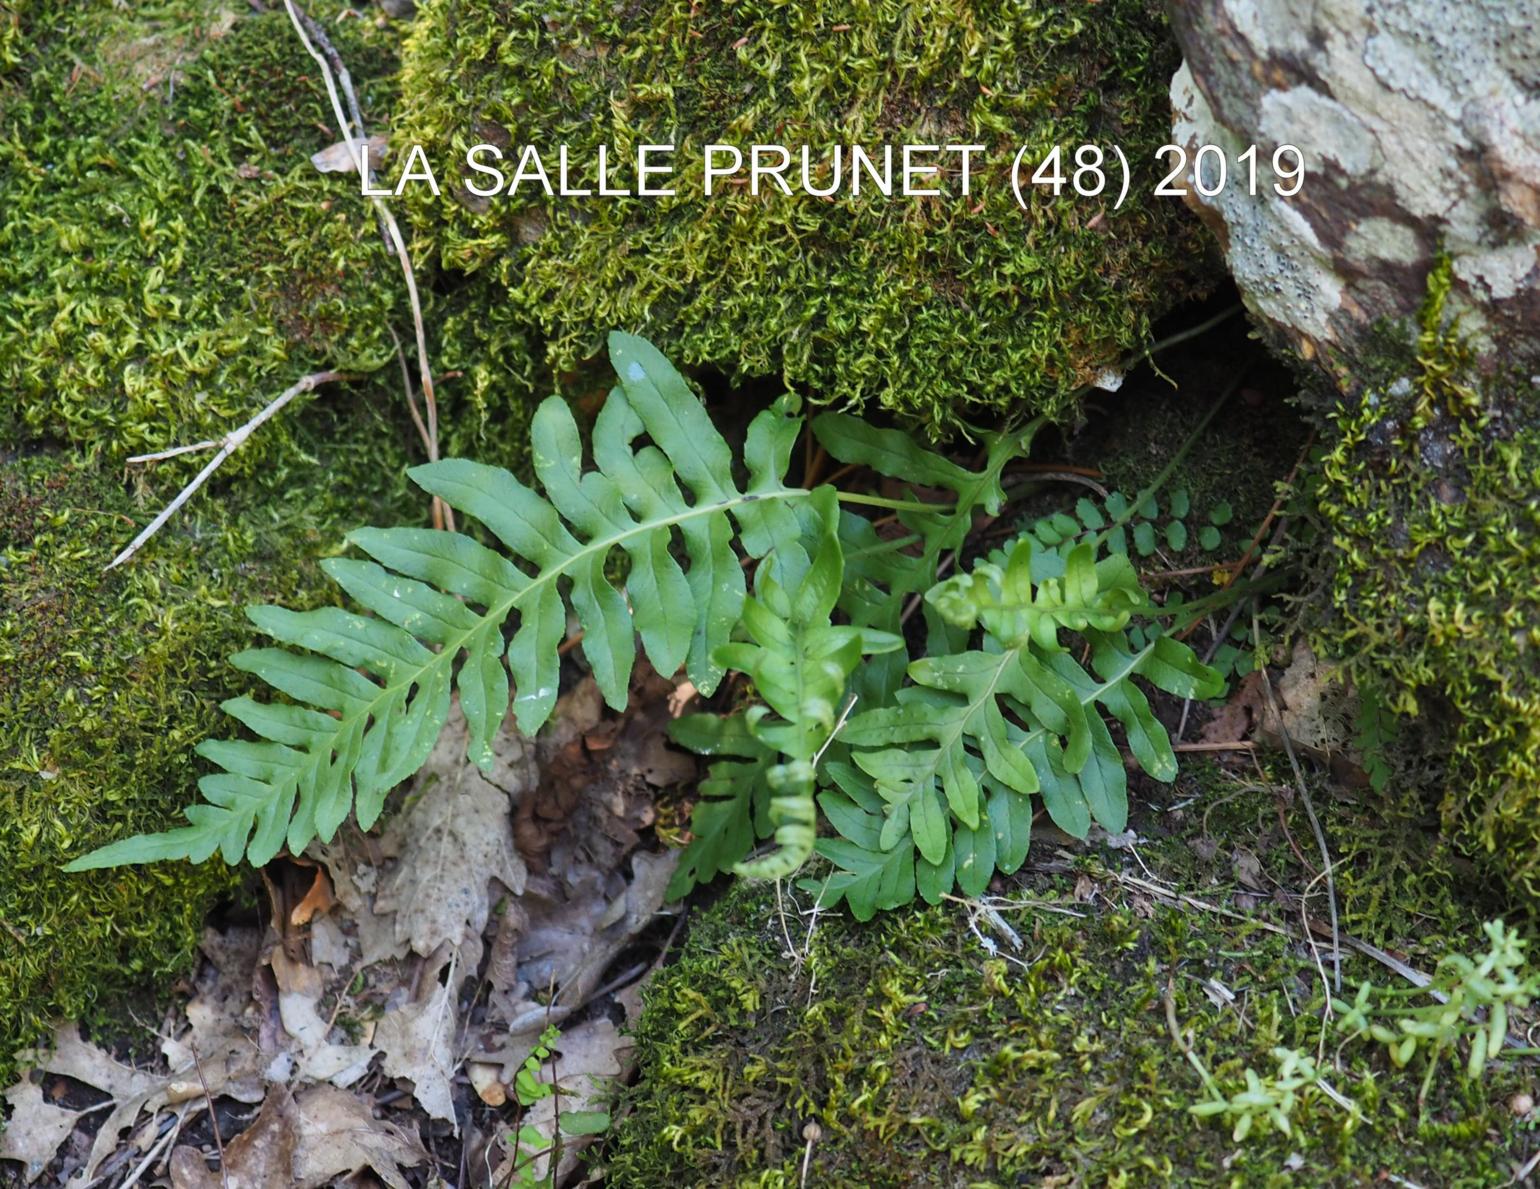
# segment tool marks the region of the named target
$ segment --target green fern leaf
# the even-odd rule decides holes
[[[624,707],[638,633],[649,660],[661,672],[674,672],[682,660],[699,690],[713,691],[724,672],[713,656],[727,643],[744,607],[745,583],[733,540],[753,559],[773,555],[759,573],[792,586],[809,570],[797,509],[812,493],[783,484],[791,448],[801,424],[795,397],[785,397],[753,421],[744,453],[748,483],[740,489],[733,472],[733,453],[679,373],[644,339],[617,333],[609,341],[618,381],[593,428],[595,469],[584,469],[579,431],[565,402],[553,397],[539,407],[531,429],[536,490],[502,470],[463,460],[447,460],[412,469],[416,484],[483,525],[507,551],[507,557],[463,534],[401,528],[360,530],[349,539],[373,560],[335,560],[327,571],[369,615],[331,608],[308,612],[253,607],[254,624],[283,647],[253,649],[231,660],[292,701],[270,705],[239,698],[224,707],[259,737],[254,741],[209,740],[198,749],[223,770],[199,781],[205,802],[188,810],[189,826],[110,845],[73,861],[70,870],[177,857],[270,860],[284,844],[297,853],[314,837],[329,838],[352,811],[365,829],[377,819],[389,790],[419,768],[443,728],[456,690],[468,725],[470,758],[485,766],[511,697],[521,729],[533,734],[554,708],[569,601],[583,630],[583,653],[608,704]],[[607,578],[606,563],[617,549],[631,564],[623,588]]]
[[[898,649],[902,643],[898,636],[873,629],[830,623],[843,585],[843,559],[838,534],[839,514],[834,488],[822,487],[813,492],[811,505],[821,527],[816,550],[800,582],[788,591],[766,566],[756,571],[756,592],[744,602],[742,622],[748,640],[729,643],[715,650],[717,663],[748,675],[764,705],[754,707],[744,716],[750,735],[785,758],[765,773],[772,795],[769,812],[777,848],[768,855],[736,864],[735,873],[758,878],[780,878],[797,869],[812,852],[817,820],[814,799],[817,753],[833,735],[848,679],[864,655]]]
[[[671,722],[669,732],[673,740],[697,754],[722,757],[713,762],[698,787],[698,797],[691,816],[692,841],[685,847],[665,895],[671,901],[733,869],[751,851],[756,838],[772,834],[768,772],[777,762],[777,752],[757,740],[749,730],[744,716],[690,715]]]
[[[1124,628],[1145,602],[1127,558],[1113,553],[1096,562],[1089,542],[1078,543],[1066,554],[1062,576],[1034,582],[1032,570],[1043,561],[1035,541],[1024,537],[1013,548],[934,588],[927,597],[949,621],[965,628],[983,627],[982,648],[915,661],[907,669],[913,685],[899,692],[895,703],[853,716],[842,736],[858,768],[869,777],[879,804],[859,807],[876,821],[876,851],[851,867],[852,847],[869,851],[872,832],[863,821],[829,814],[844,842],[827,854],[842,866],[830,896],[865,887],[896,851],[916,850],[915,885],[932,902],[956,885],[969,895],[979,895],[996,869],[1020,867],[1030,833],[1030,796],[1038,793],[1057,826],[1083,837],[1093,820],[1115,833],[1127,824],[1126,777],[1122,758],[1100,713],[1105,710],[1122,724],[1136,760],[1157,779],[1174,779],[1175,761],[1167,735],[1132,678],[1137,675],[1181,697],[1211,697],[1223,683],[1184,646],[1159,634],[1138,650],[1130,650]],[[1076,630],[1090,643],[1093,677],[1059,643],[1060,630]],[[853,820],[863,837],[846,831]]]
[[[978,510],[997,515],[1006,499],[1000,476],[1010,461],[1024,456],[1041,422],[1035,421],[1015,432],[984,434],[985,460],[982,470],[970,471],[933,452],[925,449],[899,430],[876,428],[848,414],[826,413],[812,419],[813,434],[831,456],[843,463],[866,466],[884,476],[922,487],[938,488],[954,494],[956,503],[933,510],[901,509],[898,514],[900,522],[924,539],[926,555],[933,560],[944,552],[960,548]]]

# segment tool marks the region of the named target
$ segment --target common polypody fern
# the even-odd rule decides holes
[[[116,842],[73,862],[72,870],[171,858],[265,861],[333,834],[351,811],[365,829],[379,817],[387,792],[423,764],[459,694],[473,761],[485,766],[510,704],[522,731],[536,732],[554,708],[569,605],[582,629],[582,653],[609,705],[623,709],[638,644],[659,673],[685,672],[709,696],[729,670],[744,674],[758,702],[734,716],[694,715],[674,723],[674,739],[715,759],[699,796],[673,895],[725,871],[776,878],[798,869],[815,847],[835,868],[815,885],[827,903],[844,899],[859,917],[922,896],[981,892],[995,870],[1014,871],[1025,859],[1036,794],[1062,829],[1083,836],[1093,821],[1119,831],[1128,810],[1122,759],[1102,712],[1119,721],[1135,759],[1158,780],[1175,776],[1175,757],[1134,676],[1184,697],[1212,696],[1218,677],[1154,626],[1127,631],[1148,606],[1128,557],[1087,536],[1050,545],[1031,533],[948,579],[979,511],[998,515],[1006,502],[1005,467],[1024,454],[1037,427],[984,435],[981,468],[971,471],[893,431],[838,413],[814,418],[811,432],[833,460],[907,486],[903,496],[788,485],[789,458],[803,424],[795,396],[782,397],[748,426],[740,464],[683,379],[648,342],[616,333],[609,345],[618,380],[592,427],[590,468],[569,407],[553,396],[532,421],[533,487],[496,468],[456,459],[412,469],[414,482],[486,528],[502,552],[463,532],[364,528],[349,538],[369,559],[329,559],[323,566],[363,611],[250,608],[251,621],[278,644],[231,658],[289,700],[231,699],[224,707],[258,738],[206,741],[198,750],[222,769],[204,777],[185,827]],[[840,836],[816,839],[818,806]],[[756,840],[774,837],[771,852],[751,858]],[[1085,656],[1078,661],[1065,644],[1077,636]],[[877,508],[894,530],[859,513]]]
[[[811,493],[784,485],[791,447],[803,424],[789,395],[754,419],[745,443],[746,485],[735,480],[733,453],[676,370],[644,339],[616,333],[609,347],[620,385],[610,393],[592,433],[596,470],[583,471],[579,431],[565,402],[552,396],[538,408],[532,428],[533,466],[544,496],[503,470],[459,459],[413,468],[416,484],[487,527],[515,561],[463,534],[410,528],[361,529],[349,539],[374,560],[330,559],[324,568],[372,617],[332,608],[300,613],[270,606],[249,609],[255,626],[288,648],[260,648],[237,654],[231,662],[294,700],[292,705],[235,698],[223,707],[260,737],[257,741],[206,740],[198,751],[223,769],[199,781],[206,803],[189,807],[187,827],[113,843],[72,862],[71,870],[174,858],[268,861],[286,844],[297,853],[315,836],[328,841],[352,809],[365,829],[378,818],[386,792],[421,766],[448,717],[452,683],[469,727],[469,756],[480,765],[491,764],[491,740],[512,702],[521,730],[535,732],[555,705],[568,599],[583,630],[582,650],[609,705],[623,708],[638,635],[654,668],[672,674],[683,662],[698,689],[710,693],[723,675],[712,654],[728,642],[744,608],[745,578],[733,541],[752,559],[776,553],[770,567],[785,586],[798,583],[809,564],[795,510]],[[618,548],[629,558],[630,570],[620,590],[606,577],[606,564]]]

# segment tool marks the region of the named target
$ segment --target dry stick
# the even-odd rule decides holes
[[[432,453],[432,439],[419,411],[412,389],[410,375],[403,348],[399,338],[392,325],[387,321],[386,327],[392,338],[403,381],[403,387],[411,417],[426,451]]]
[[[151,1166],[171,1144],[180,1133],[188,1111],[185,1106],[176,1116],[175,1122],[151,1148],[143,1159],[120,1185],[120,1189],[130,1189],[137,1184]]]
[[[225,1155],[220,1128],[217,1117],[217,1112],[204,1075],[200,1057],[195,1046],[189,1040],[189,1047],[193,1055],[195,1066],[208,1108],[212,1132],[219,1158],[221,1183],[224,1189],[229,1189],[229,1185]]]
[[[1332,930],[1334,987],[1340,993],[1341,987],[1341,941],[1332,861],[1327,843],[1283,717],[1265,663],[1258,667],[1262,677],[1262,684],[1269,709],[1278,722],[1279,732],[1294,775],[1297,786],[1320,851],[1326,883]],[[1260,639],[1259,618],[1253,606],[1253,643]]]
[[[372,188],[366,134],[349,73],[322,27],[292,0],[285,0],[285,7],[304,47],[320,67],[337,125],[348,148],[365,190]],[[396,254],[407,288],[418,354],[419,378],[425,404],[429,462],[438,462],[438,429],[435,391],[428,356],[424,323],[413,267],[397,222],[384,202],[378,196],[368,195]],[[453,511],[436,495],[433,499],[434,527],[454,529]],[[346,95],[357,137],[343,108],[338,91],[338,77]]]
[[[226,459],[244,444],[253,432],[300,394],[310,391],[324,383],[350,381],[360,377],[336,371],[322,371],[305,376],[262,409],[259,413],[243,425],[225,436],[218,452],[204,467],[125,549],[104,568],[110,570],[127,561],[188,501]],[[201,443],[196,446],[176,449],[159,455],[138,456],[128,461],[146,461],[153,458],[209,447],[215,443]]]
[[[1084,474],[1077,470],[1065,469],[1039,469],[1035,468],[1026,473],[1031,474],[1034,481],[1047,482],[1051,481],[1072,483],[1087,487],[1105,500],[1110,494],[1107,488],[1095,479]]]
[[[211,439],[189,445],[175,447],[151,453],[131,456],[126,461],[130,463],[145,463],[167,459],[189,453],[217,447],[221,444],[221,439]]]
[[[1308,911],[1308,901],[1316,884],[1324,877],[1330,877],[1330,867],[1312,877],[1300,896],[1300,918],[1313,961],[1320,976],[1324,998],[1322,1028],[1318,1039],[1317,1061],[1324,1060],[1326,1037],[1326,1025],[1334,1016],[1331,997],[1332,989],[1320,958],[1319,947],[1310,926]],[[1334,966],[1340,962],[1337,945],[1334,938]]]
[[[1537,1152],[1515,1175],[1509,1185],[1518,1185],[1526,1182],[1529,1177],[1540,1165],[1540,1152]]]

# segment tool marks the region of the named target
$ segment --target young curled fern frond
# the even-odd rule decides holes
[[[491,741],[512,703],[521,729],[533,733],[554,708],[569,601],[583,630],[582,651],[608,704],[624,708],[637,637],[656,670],[672,674],[683,664],[699,690],[712,692],[724,673],[714,656],[729,640],[745,609],[746,585],[736,546],[751,558],[773,557],[760,569],[790,587],[801,582],[809,567],[797,509],[812,493],[784,482],[800,419],[795,396],[785,396],[750,425],[743,452],[747,483],[735,480],[733,452],[678,372],[643,338],[617,333],[609,341],[618,380],[592,430],[593,469],[584,469],[579,430],[565,402],[553,396],[539,407],[532,425],[534,488],[505,471],[461,459],[433,463],[410,471],[417,485],[483,525],[507,551],[507,557],[464,534],[405,528],[359,530],[349,540],[373,560],[333,559],[324,568],[370,616],[333,608],[302,612],[262,606],[249,611],[253,623],[281,646],[244,651],[231,661],[292,700],[283,703],[234,698],[224,707],[259,738],[205,741],[198,750],[222,769],[199,781],[205,802],[187,809],[188,826],[112,843],[70,863],[71,871],[172,858],[268,861],[285,845],[297,853],[315,836],[328,841],[351,810],[365,829],[379,817],[387,791],[420,768],[447,719],[453,689],[468,722],[470,758],[484,767],[492,762]],[[627,578],[618,586],[606,575],[606,563],[618,549],[630,560]]]
[[[743,626],[750,640],[730,643],[717,650],[716,657],[723,666],[748,675],[764,704],[751,708],[744,716],[750,735],[784,760],[768,769],[765,776],[771,793],[768,812],[777,848],[767,855],[735,864],[734,873],[757,878],[782,878],[797,870],[813,851],[818,816],[814,799],[817,754],[835,731],[840,703],[850,676],[864,655],[895,651],[903,646],[900,636],[874,629],[832,624],[831,619],[843,585],[843,560],[838,533],[839,511],[832,487],[815,490],[810,504],[821,525],[815,554],[799,585],[787,591],[766,566],[756,573],[756,592],[744,602]]]

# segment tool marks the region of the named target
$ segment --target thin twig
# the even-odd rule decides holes
[[[221,444],[221,439],[211,439],[189,445],[179,446],[151,453],[131,456],[125,461],[134,464],[145,463],[162,460],[188,453],[200,451],[217,447]]]
[[[1196,1054],[1190,1038],[1183,1034],[1177,1021],[1174,994],[1175,967],[1171,967],[1168,972],[1163,999],[1168,1029],[1176,1045],[1196,1071],[1211,1096],[1217,1099],[1223,1097],[1213,1077]]]
[[[812,762],[815,769],[829,747],[834,741],[847,721],[859,696],[852,692],[828,737],[815,754]]]
[[[304,377],[277,397],[246,423],[224,437],[219,451],[137,537],[104,568],[109,571],[130,559],[197,491],[227,458],[244,444],[253,432],[300,394],[310,391],[324,383],[350,381],[358,377],[343,372],[321,371]]]
[[[221,1183],[224,1189],[229,1189],[229,1184],[221,1132],[214,1103],[207,1084],[196,1046],[189,1041],[189,1047],[194,1059],[195,1067],[208,1109],[212,1132],[219,1158]]]
[[[1331,1020],[1334,1014],[1331,999],[1332,987],[1328,980],[1320,956],[1319,947],[1310,928],[1308,909],[1308,900],[1316,884],[1330,873],[1328,868],[1313,877],[1300,895],[1300,912],[1301,922],[1314,964],[1320,977],[1323,990],[1323,1025],[1319,1040],[1317,1060],[1324,1060],[1326,1037],[1325,1023]],[[1340,956],[1336,948],[1338,944],[1334,937],[1333,946],[1334,966],[1340,967]],[[1337,987],[1340,992],[1340,978]]]
[[[180,1132],[188,1111],[185,1105],[176,1116],[175,1122],[159,1139],[127,1178],[120,1184],[119,1189],[132,1189],[164,1151],[175,1139]]]
[[[403,383],[403,388],[410,414],[426,452],[432,452],[432,439],[420,413],[412,390],[410,374],[401,342],[393,326],[387,320],[386,327],[391,336],[394,345]]]
[[[320,67],[337,126],[348,148],[364,190],[372,189],[366,131],[346,67],[321,26],[292,0],[285,0],[285,7],[304,47]],[[427,445],[429,462],[439,459],[436,397],[427,349],[424,321],[412,263],[398,224],[386,204],[377,196],[370,194],[370,200],[394,250],[406,284],[417,347],[420,385],[426,410]],[[433,500],[434,527],[454,529],[453,511],[436,495]],[[344,112],[338,89],[338,78],[347,97],[352,122]]]
[[[1265,696],[1273,716],[1277,719],[1279,730],[1309,822],[1315,835],[1321,856],[1326,883],[1332,930],[1334,988],[1341,993],[1341,954],[1340,931],[1332,861],[1324,833],[1317,816],[1310,793],[1294,749],[1267,671],[1266,657],[1259,667]],[[1255,648],[1260,638],[1259,616],[1253,606],[1253,644]]]
[[[1034,468],[1031,472],[1033,482],[1067,482],[1087,487],[1104,500],[1110,495],[1109,490],[1095,479],[1071,469],[1038,469]]]

